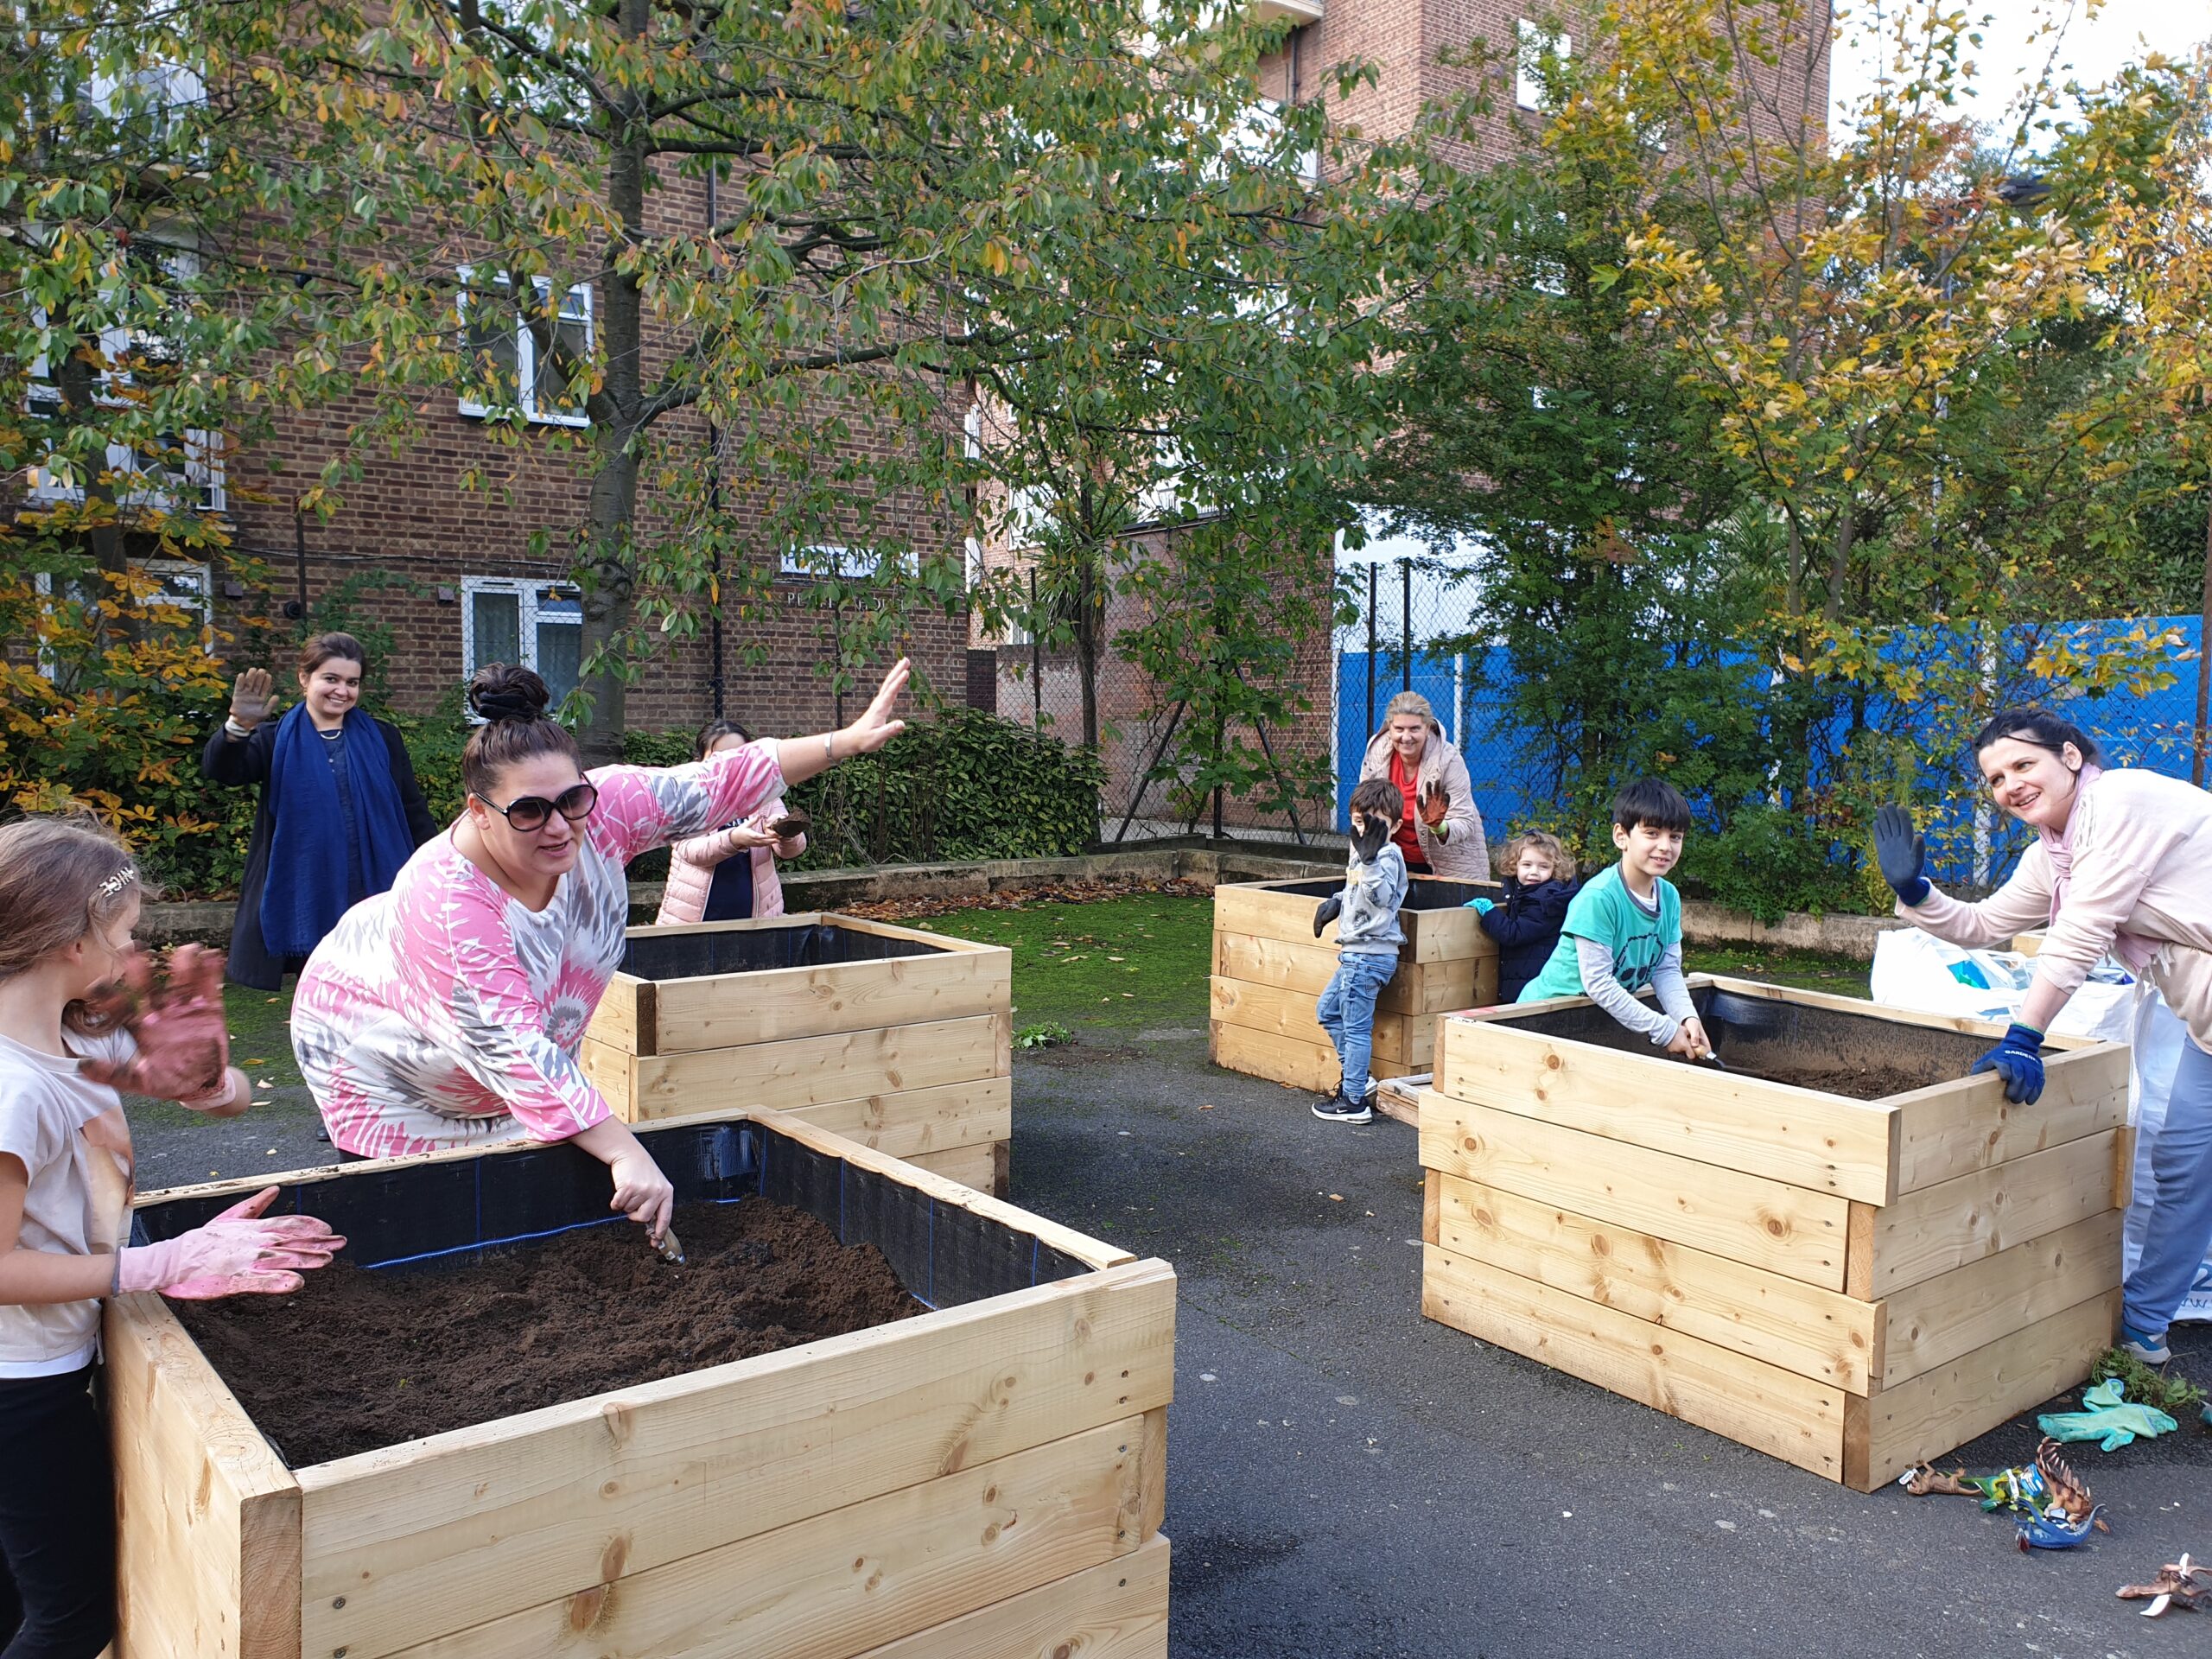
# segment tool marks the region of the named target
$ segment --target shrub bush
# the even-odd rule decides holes
[[[1800,813],[1764,802],[1751,802],[1738,808],[1718,832],[1694,829],[1687,839],[1681,877],[1685,888],[1721,905],[1749,912],[1764,923],[1773,923],[1789,912],[1852,913],[1866,909],[1866,888],[1856,867],[1837,843],[1834,832],[1815,814]]]

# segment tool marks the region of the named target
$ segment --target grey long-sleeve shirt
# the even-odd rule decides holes
[[[1407,894],[1409,879],[1403,853],[1393,843],[1386,842],[1375,858],[1363,864],[1355,858],[1349,864],[1338,922],[1338,953],[1396,956],[1404,938],[1397,914]]]
[[[1614,953],[1605,944],[1577,935],[1575,938],[1578,962],[1586,994],[1618,1024],[1647,1035],[1653,1044],[1662,1047],[1674,1040],[1683,1021],[1696,1015],[1684,976],[1680,944],[1669,945],[1653,970],[1651,986],[1660,1007],[1653,1008],[1630,994],[1614,974]]]

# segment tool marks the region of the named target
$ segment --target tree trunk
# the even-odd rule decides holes
[[[597,327],[600,359],[605,365],[601,392],[591,398],[594,469],[590,488],[580,647],[585,662],[623,638],[633,617],[634,568],[632,539],[637,505],[639,454],[644,441],[642,310],[637,279],[620,269],[620,254],[644,239],[646,156],[643,132],[629,120],[639,106],[632,93],[608,136],[607,203],[623,230],[607,249]],[[576,733],[587,767],[618,762],[626,721],[626,686],[620,672],[610,664],[581,681],[592,706]],[[651,0],[619,0],[619,24],[625,41],[643,41],[651,21]]]
[[[1084,554],[1079,568],[1075,596],[1077,613],[1074,638],[1079,678],[1083,741],[1086,747],[1096,750],[1099,743],[1098,673],[1102,606],[1096,566],[1098,555],[1094,551]]]
[[[97,569],[104,575],[123,578],[129,575],[120,509],[112,481],[106,478],[104,457],[92,467],[85,486],[85,513],[92,526],[83,534]],[[66,428],[90,429],[99,436],[98,385],[93,369],[76,348],[61,353],[54,368]],[[133,643],[141,632],[137,607],[120,601],[116,586],[102,582],[90,596],[96,608],[90,619],[95,655],[111,643]]]

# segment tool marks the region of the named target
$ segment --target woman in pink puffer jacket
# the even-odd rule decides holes
[[[656,925],[773,917],[785,914],[777,859],[795,859],[806,849],[804,832],[779,840],[766,828],[787,815],[785,802],[779,796],[768,801],[753,817],[672,844],[670,872]],[[696,749],[697,760],[753,741],[735,723],[719,720],[702,729]]]

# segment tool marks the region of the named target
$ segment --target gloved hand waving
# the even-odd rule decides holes
[[[1925,861],[1924,840],[1915,828],[1908,808],[1895,804],[1880,807],[1874,818],[1873,838],[1878,867],[1885,880],[1908,907],[1916,907],[1926,900],[1931,887],[1923,873]]]
[[[204,1225],[152,1245],[127,1247],[119,1252],[116,1287],[118,1294],[153,1290],[178,1300],[210,1300],[241,1294],[289,1294],[303,1287],[300,1272],[325,1266],[346,1241],[318,1218],[294,1214],[265,1219],[264,1214],[280,1190],[273,1185],[226,1211]]]
[[[122,977],[87,1000],[95,1015],[118,1020],[136,1040],[137,1052],[120,1065],[86,1059],[79,1064],[85,1076],[123,1090],[157,1099],[201,1100],[222,1088],[228,1071],[228,1039],[223,1001],[223,955],[187,944],[170,953],[164,980],[157,983],[150,957],[137,950],[126,960]]]

